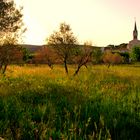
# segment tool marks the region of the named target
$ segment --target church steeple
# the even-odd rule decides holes
[[[138,34],[137,28],[136,21],[135,22],[133,34],[133,39],[137,40]]]

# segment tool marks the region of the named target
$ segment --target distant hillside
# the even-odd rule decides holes
[[[30,53],[33,53],[44,47],[46,45],[35,45],[25,44],[21,44],[22,47],[27,49]]]
[[[40,49],[46,46],[44,45],[36,45],[24,44],[19,45],[22,46],[22,47],[27,49],[30,53],[34,53]],[[90,47],[98,48],[102,48],[103,50],[103,47],[92,46]],[[83,47],[85,45],[77,45],[75,46]]]

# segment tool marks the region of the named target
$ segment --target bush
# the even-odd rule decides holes
[[[105,52],[105,53],[103,57],[103,62],[107,64],[108,64],[108,68],[112,63],[112,65],[115,64],[119,64],[123,62],[123,58],[119,55],[121,54],[115,53],[114,54],[111,52]]]
[[[131,53],[131,57],[132,61],[140,61],[140,46],[134,46],[132,49]]]

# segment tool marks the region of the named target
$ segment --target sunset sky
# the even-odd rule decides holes
[[[24,43],[33,44],[44,44],[46,39],[53,31],[58,29],[60,23],[63,22],[70,24],[72,30],[79,41],[79,43],[83,43],[85,41],[92,41],[92,45],[102,46],[106,46],[110,44],[114,44],[116,45],[122,43],[128,43],[132,38],[132,33],[134,26],[134,19],[136,16],[137,26],[140,35],[140,0],[15,0],[16,3],[21,5],[23,8],[24,19],[25,25],[28,29],[23,40],[24,40]]]

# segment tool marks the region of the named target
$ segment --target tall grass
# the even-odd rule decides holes
[[[89,66],[88,69],[84,68],[81,69],[79,75],[73,77],[74,70],[74,66],[71,66],[69,76],[66,75],[62,66],[55,66],[53,70],[50,69],[46,66],[26,66],[22,67],[16,66],[10,66],[5,76],[0,75],[0,136],[6,139],[37,140],[51,139],[56,140],[56,139],[73,140],[107,140],[111,139],[116,140],[138,140],[140,137],[140,82],[140,67],[132,65],[118,66],[113,66],[108,69],[106,66],[97,66]]]

